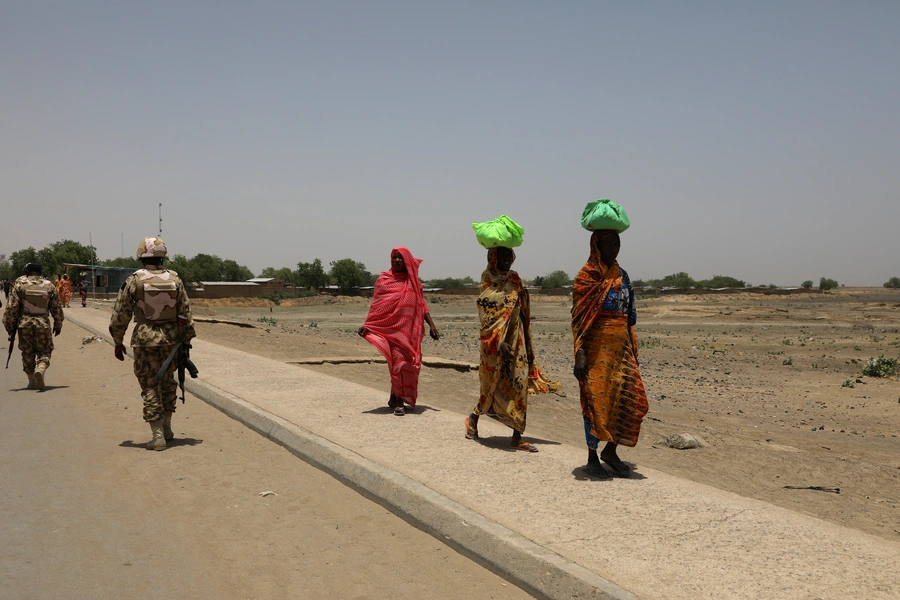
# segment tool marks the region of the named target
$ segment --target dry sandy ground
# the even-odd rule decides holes
[[[620,450],[622,459],[895,540],[900,540],[900,386],[897,380],[861,377],[862,368],[869,357],[900,355],[900,292],[875,288],[838,290],[833,293],[777,296],[744,293],[718,296],[683,295],[640,299],[637,330],[643,374],[652,405],[637,448]],[[310,298],[286,301],[277,307],[267,300],[197,301],[194,314],[243,322],[257,328],[241,328],[225,324],[199,323],[198,332],[205,340],[283,361],[325,357],[379,356],[355,331],[365,318],[369,301],[359,298]],[[571,373],[570,298],[533,296],[533,327],[537,357],[550,377],[563,383],[563,393],[534,397],[529,406],[528,433],[584,447],[577,383]],[[473,297],[431,296],[430,309],[444,338],[422,342],[424,355],[474,362],[478,360],[477,316]],[[456,411],[462,416],[470,411],[478,395],[477,373],[423,367],[420,384],[420,403]],[[390,385],[385,364],[327,364],[308,368],[383,390],[386,401]],[[662,444],[670,433],[693,433],[707,444],[701,449],[678,451]],[[784,486],[820,486],[840,488],[840,493],[791,489]]]
[[[129,361],[117,362],[108,343],[81,344],[87,332],[69,323],[57,339],[45,392],[22,390],[25,381],[17,351],[8,370],[0,371],[0,420],[4,424],[3,451],[0,455],[0,599],[92,598],[96,599],[399,598],[496,598],[519,599],[532,597],[442,543],[194,397],[179,405],[173,424],[177,438],[165,452],[148,451],[141,446],[149,437],[149,427],[142,421],[140,392]],[[261,498],[262,491],[278,493]]]

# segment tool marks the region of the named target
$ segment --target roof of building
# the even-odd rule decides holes
[[[129,267],[113,267],[109,266],[95,265],[72,263],[64,263],[62,267],[81,267],[89,269],[99,270],[116,271],[127,271],[132,273],[136,271],[137,269]]]
[[[256,277],[258,278],[254,278],[247,280],[248,282],[261,283],[266,283],[270,282],[275,281],[275,278],[270,278]]]
[[[225,281],[211,282],[205,281],[201,281],[200,284],[204,286],[258,286],[259,284],[251,281],[231,282]]]

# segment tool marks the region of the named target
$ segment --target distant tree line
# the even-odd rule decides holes
[[[347,258],[329,262],[330,270],[326,272],[320,258],[316,258],[311,262],[299,262],[295,271],[287,267],[280,268],[267,267],[261,272],[260,277],[270,277],[297,286],[319,290],[331,285],[336,285],[340,291],[346,293],[356,288],[374,285],[378,275],[368,271],[363,263]]]
[[[633,287],[661,287],[684,288],[708,288],[712,289],[725,288],[741,288],[748,287],[745,281],[733,277],[722,275],[714,275],[712,278],[703,280],[694,280],[687,272],[679,272],[659,279],[652,279],[644,280],[640,279],[632,281]]]
[[[14,279],[22,274],[27,263],[36,263],[40,265],[45,276],[50,277],[61,275],[64,271],[63,264],[77,264],[124,268],[139,269],[142,264],[134,257],[123,257],[106,260],[97,260],[96,248],[70,240],[62,240],[50,244],[39,251],[32,247],[14,252],[5,260],[0,260],[0,279]],[[240,265],[235,261],[208,254],[198,254],[190,259],[182,255],[173,255],[167,266],[178,273],[183,280],[188,282],[201,281],[244,281],[253,277],[253,274],[247,267]]]
[[[7,257],[0,254],[0,279],[14,279],[23,273],[25,265],[29,263],[40,264],[45,275],[49,277],[63,273],[63,264],[79,264],[138,269],[142,264],[134,257],[124,257],[98,261],[95,247],[65,239],[48,245],[39,251],[32,247],[13,252]],[[261,272],[260,277],[271,277],[296,286],[320,290],[330,285],[336,285],[341,292],[348,292],[356,288],[374,285],[378,275],[369,272],[363,263],[349,258],[331,261],[327,273],[320,259],[316,258],[311,262],[299,262],[296,269],[267,267]],[[191,258],[178,254],[171,257],[167,266],[178,273],[185,282],[214,281],[245,281],[254,277],[250,269],[232,260],[209,254],[200,253]],[[723,275],[716,275],[709,279],[695,281],[687,272],[678,272],[659,279],[632,280],[633,287],[714,288],[740,288],[749,287],[746,281]],[[564,270],[556,270],[530,280],[530,285],[547,289],[563,288],[572,285],[573,281]],[[452,277],[422,281],[425,287],[447,289],[474,285],[476,281],[469,276],[461,278]],[[824,292],[841,286],[835,279],[821,277],[817,289]],[[900,289],[900,277],[892,277],[882,285],[890,289]],[[801,283],[803,289],[812,289],[815,284],[811,279]]]
[[[707,288],[711,289],[730,288],[740,288],[751,287],[744,280],[740,280],[730,276],[716,275],[709,279],[703,280],[695,280],[685,272],[679,272],[660,279],[636,280],[631,281],[634,287],[667,287],[684,289],[695,288]],[[839,287],[839,283],[833,279],[822,277],[817,288],[824,292]],[[813,280],[805,280],[800,286],[805,289],[811,289],[815,286]],[[767,287],[771,289],[778,288],[773,284],[761,285],[757,287]],[[900,279],[893,278],[897,283],[900,288]],[[883,286],[889,287],[890,281]]]
[[[96,264],[96,249],[71,240],[62,240],[50,244],[40,250],[31,247],[13,252],[5,263],[0,265],[0,278],[7,279],[15,279],[23,274],[25,266],[30,263],[35,263],[41,266],[43,274],[49,277],[63,273],[63,264]]]

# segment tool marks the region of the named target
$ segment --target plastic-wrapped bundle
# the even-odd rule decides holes
[[[522,245],[524,230],[520,225],[504,214],[498,218],[488,222],[472,224],[479,244],[488,249],[499,247],[513,248]]]
[[[608,199],[600,199],[596,201],[588,203],[583,212],[581,220],[582,227],[590,231],[607,230],[613,230],[618,233],[622,233],[631,226],[627,215],[622,207],[616,203]]]

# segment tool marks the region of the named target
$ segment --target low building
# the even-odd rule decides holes
[[[83,281],[87,287],[88,297],[100,299],[114,299],[127,278],[136,271],[132,268],[108,267],[95,265],[75,264],[63,264],[64,271],[68,276],[77,295],[77,285]]]

